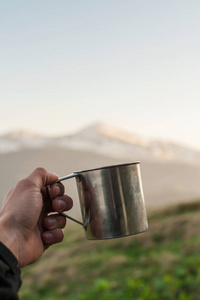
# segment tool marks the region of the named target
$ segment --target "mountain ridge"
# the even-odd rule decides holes
[[[160,139],[155,140],[142,137],[132,132],[103,123],[96,123],[81,130],[74,134],[55,137],[51,137],[40,135],[36,133],[28,131],[16,131],[0,136],[0,154],[19,151],[26,149],[36,149],[56,145],[64,148],[85,151],[89,151],[121,159],[125,158],[131,161],[134,160],[157,161],[165,163],[170,162],[183,162],[187,164],[200,165],[200,151],[191,148],[174,142],[159,140]]]

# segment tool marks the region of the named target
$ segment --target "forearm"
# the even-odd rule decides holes
[[[17,266],[18,262],[16,258],[4,244],[0,242],[0,299],[9,300],[19,300],[18,295],[17,293],[21,285],[20,270]]]

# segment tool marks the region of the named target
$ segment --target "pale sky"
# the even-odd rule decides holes
[[[174,141],[194,147],[200,148],[200,0],[98,0],[28,0],[0,0],[0,9],[0,134],[15,130],[27,129],[47,135],[67,134],[74,132],[95,122],[104,122],[124,128],[147,137],[160,138]]]

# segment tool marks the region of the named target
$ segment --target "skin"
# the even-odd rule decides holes
[[[62,241],[64,237],[63,230],[66,224],[66,219],[64,216],[57,214],[49,215],[49,213],[62,212],[66,211],[72,208],[73,204],[72,199],[68,196],[64,194],[64,186],[60,183],[55,183],[59,176],[42,168],[38,168],[27,177],[19,182],[6,196],[3,202],[2,208],[0,212],[0,241],[14,254],[18,261],[18,266],[21,267],[34,262],[40,258],[43,253],[49,246]],[[49,187],[49,196],[46,190],[47,184]]]

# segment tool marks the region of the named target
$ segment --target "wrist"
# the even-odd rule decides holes
[[[0,240],[12,253],[16,258],[19,263],[19,257],[20,249],[19,245],[20,245],[19,239],[18,237],[14,226],[12,226],[12,222],[9,216],[4,214],[3,217],[0,213]]]

